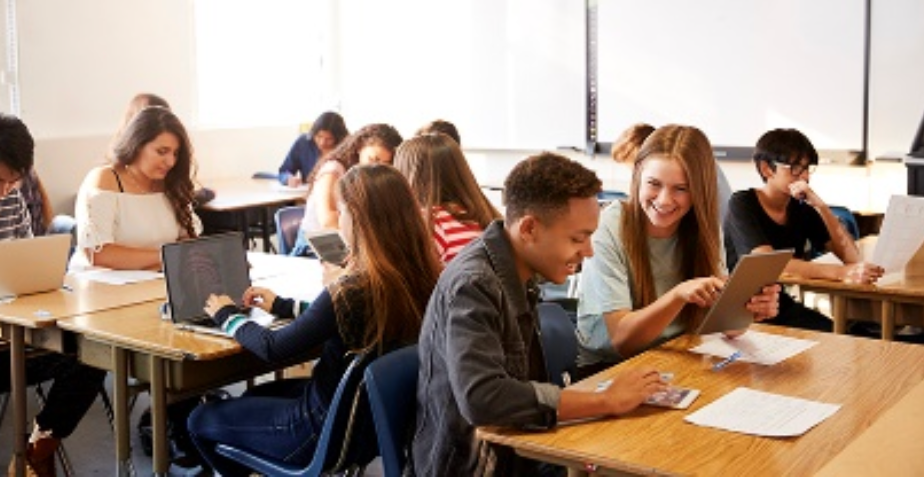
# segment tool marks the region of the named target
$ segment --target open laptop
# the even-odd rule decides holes
[[[56,234],[29,238],[0,241],[0,299],[55,290],[63,286],[72,239],[71,234]]]
[[[721,292],[719,297],[707,313],[696,333],[703,334],[747,329],[753,321],[752,313],[746,309],[747,302],[763,287],[777,282],[780,276],[793,254],[792,248],[764,253],[748,254],[740,257],[736,266]]]
[[[251,283],[242,234],[237,232],[213,235],[163,245],[161,251],[168,300],[165,313],[177,327],[192,331],[228,337],[226,333],[212,321],[203,309],[210,294],[226,294],[240,307],[243,295]],[[256,307],[243,310],[262,326],[282,325],[286,322],[274,321],[275,317]]]

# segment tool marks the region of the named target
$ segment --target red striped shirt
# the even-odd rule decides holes
[[[432,209],[434,233],[434,238],[439,255],[444,264],[452,260],[462,249],[466,245],[472,240],[481,234],[482,229],[477,223],[461,222],[440,206],[434,206]]]

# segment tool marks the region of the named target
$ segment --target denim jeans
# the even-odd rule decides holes
[[[319,397],[309,379],[290,379],[271,382],[255,387],[239,398],[203,404],[196,408],[190,416],[188,422],[190,436],[204,458],[214,470],[224,476],[245,476],[251,473],[249,469],[218,454],[215,450],[217,444],[224,444],[298,466],[306,466],[311,462],[327,411],[327,406]]]
[[[82,364],[73,356],[54,353],[46,353],[29,358],[26,362],[26,382],[31,385],[49,380],[55,380],[46,397],[46,403],[36,417],[40,430],[52,430],[52,437],[65,438],[69,436],[92,405],[103,386],[107,371],[98,369]],[[7,392],[10,388],[10,352],[0,353],[0,392]]]

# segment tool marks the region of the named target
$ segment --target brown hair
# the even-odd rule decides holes
[[[432,231],[432,216],[431,211],[434,206],[441,206],[460,222],[468,222],[477,224],[484,230],[494,219],[501,218],[500,214],[485,196],[478,184],[458,144],[447,135],[439,133],[415,137],[404,142],[398,149],[393,164],[408,180],[420,206],[426,210],[430,228]]]
[[[645,140],[655,129],[652,125],[645,123],[637,123],[624,130],[613,144],[611,151],[611,157],[617,162],[629,164],[633,164],[637,157],[639,149]]]
[[[547,223],[568,209],[570,200],[574,198],[587,198],[596,196],[601,190],[602,184],[596,174],[575,161],[560,155],[548,152],[543,152],[537,155],[531,156],[516,165],[505,180],[504,197],[506,222],[510,224],[526,215],[531,215]]]
[[[192,157],[193,152],[191,143],[185,128],[178,118],[169,110],[161,107],[148,107],[138,112],[128,124],[116,142],[112,150],[113,162],[126,167],[136,161],[145,145],[156,139],[161,133],[171,133],[177,138],[179,145],[176,155],[176,162],[164,178],[164,192],[172,207],[177,221],[189,237],[196,237],[191,208],[193,199],[195,167]]]
[[[648,219],[639,198],[642,179],[641,174],[647,160],[653,158],[675,161],[681,166],[688,180],[692,208],[681,220],[677,233],[681,268],[681,277],[685,280],[719,274],[720,259],[720,233],[719,228],[716,168],[711,146],[706,136],[694,126],[667,125],[660,128],[650,135],[640,148],[633,172],[630,196],[622,205],[621,239],[628,258],[632,291],[633,308],[638,309],[649,305],[657,299],[651,267],[647,231]],[[702,318],[702,309],[689,304],[680,312],[689,327],[695,327]]]
[[[455,125],[449,121],[438,119],[430,122],[418,129],[415,135],[418,136],[434,133],[441,133],[447,135],[457,143],[461,148],[461,137]]]
[[[342,177],[338,184],[339,200],[352,216],[353,241],[347,274],[356,280],[341,281],[342,287],[334,293],[335,303],[344,304],[343,297],[353,296],[359,291],[365,302],[361,306],[367,320],[358,349],[365,351],[393,342],[412,343],[417,341],[424,311],[442,268],[431,236],[420,214],[408,213],[408,205],[415,201],[407,180],[393,167],[381,163],[354,167]],[[343,312],[338,312],[338,320],[343,321]]]
[[[392,125],[378,123],[365,126],[339,143],[328,155],[319,159],[310,173],[306,181],[309,185],[309,194],[313,190],[315,178],[323,165],[330,161],[338,161],[347,171],[359,162],[360,151],[365,147],[371,145],[379,145],[394,153],[403,140],[399,132]]]

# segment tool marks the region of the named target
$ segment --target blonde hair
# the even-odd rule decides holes
[[[642,170],[647,160],[653,158],[674,161],[680,165],[687,179],[693,208],[681,219],[676,233],[679,243],[679,259],[682,280],[719,274],[720,254],[720,240],[716,167],[709,140],[699,129],[690,126],[668,125],[655,130],[645,141],[640,148],[633,172],[630,197],[622,204],[621,238],[629,263],[633,308],[640,309],[653,303],[657,298],[650,262],[647,232],[648,219],[639,198]],[[680,312],[688,327],[695,327],[702,318],[702,309],[689,304]]]

